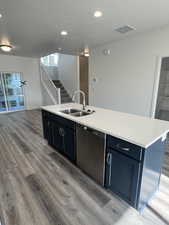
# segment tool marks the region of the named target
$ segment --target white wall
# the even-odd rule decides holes
[[[54,105],[54,104],[46,89],[44,88],[43,84],[41,84],[42,94],[42,104],[43,106]]]
[[[27,81],[27,85],[24,87],[24,91],[26,96],[26,108],[29,109],[36,108],[42,105],[41,85],[40,84],[39,65],[39,59],[13,56],[4,55],[0,55],[0,71],[3,72],[21,72],[23,75],[23,79]]]
[[[102,46],[92,50],[90,61],[90,97],[89,95],[90,104],[119,111],[127,112],[147,116],[151,116],[151,107],[153,96],[153,90],[154,80],[156,80],[157,60],[159,56],[169,56],[169,27],[165,27],[165,28],[137,35]],[[106,56],[102,53],[104,49],[110,49],[111,52],[110,56]],[[92,82],[93,77],[97,77],[98,81],[95,83]]]
[[[59,78],[65,88],[68,92],[71,97],[72,95],[75,90],[79,89],[79,84],[78,61],[78,57],[76,56],[60,54],[59,57],[59,62],[58,66],[59,74]]]
[[[52,80],[58,80],[59,78],[59,74],[58,67],[54,66],[44,66],[45,69],[49,76]]]

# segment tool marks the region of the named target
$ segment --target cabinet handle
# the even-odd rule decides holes
[[[116,147],[124,151],[130,151],[130,148],[125,147],[121,147],[120,144],[117,144]]]
[[[112,165],[112,154],[110,153],[107,154],[107,159],[106,160],[109,167],[109,175],[108,182],[108,186],[111,186],[111,173],[112,167],[111,169]]]
[[[107,159],[106,160],[108,165],[112,164],[111,163],[111,153],[108,153],[107,155]]]
[[[59,128],[59,132],[60,136],[64,137],[65,136],[65,132],[63,128]]]
[[[130,148],[126,148],[122,147],[121,149],[124,151],[130,151]]]

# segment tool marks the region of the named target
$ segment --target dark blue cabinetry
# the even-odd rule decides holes
[[[114,193],[118,195],[136,209],[140,211],[148,204],[148,202],[159,188],[161,172],[162,168],[163,160],[165,149],[165,141],[161,138],[147,148],[145,149],[141,147],[118,138],[107,135],[106,138],[106,152],[104,147],[103,161],[105,162],[103,166],[104,168],[103,172],[105,179],[105,187],[109,189]],[[51,113],[42,109],[42,116],[44,137],[52,147],[58,151],[69,159],[76,164],[76,124],[72,121]],[[85,149],[85,155],[90,149]],[[93,174],[90,170],[88,174]],[[84,140],[83,136],[80,137],[85,141]],[[86,164],[87,168],[88,166],[87,162]],[[77,141],[81,141],[80,139]]]
[[[144,149],[139,146],[130,143],[120,139],[107,135],[106,150],[106,165],[105,186],[113,192],[118,195],[136,209],[140,211],[146,206],[148,202],[159,188],[160,179],[165,148],[165,142],[161,138],[146,149]]]
[[[74,122],[68,120],[43,110],[42,113],[43,128],[44,134],[44,138],[48,140],[49,145],[50,145],[58,151],[64,155],[73,162],[77,161],[76,160],[76,150],[75,137],[76,133],[75,130],[75,126]]]
[[[120,195],[121,198],[125,200],[129,203],[134,207],[136,207],[137,203],[138,188],[139,186],[140,172],[141,164],[135,160],[124,155],[119,152],[113,150],[109,148],[107,150],[106,171],[106,187],[110,189],[113,192],[119,195]]]

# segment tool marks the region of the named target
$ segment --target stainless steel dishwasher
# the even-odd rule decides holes
[[[104,185],[105,165],[105,134],[98,131],[85,126],[77,125],[76,133],[77,141],[77,163],[78,167],[91,177],[97,182],[102,185]]]

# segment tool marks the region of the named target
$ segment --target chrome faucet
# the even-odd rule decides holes
[[[83,91],[79,90],[76,90],[78,91],[75,91],[72,97],[72,100],[75,101],[75,97],[77,93],[78,95],[78,93],[82,94],[83,98],[83,109],[84,111],[86,107],[85,94]]]

